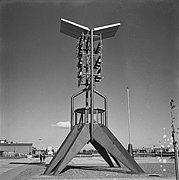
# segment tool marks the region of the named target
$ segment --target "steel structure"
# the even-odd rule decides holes
[[[114,36],[118,29],[120,23],[94,28],[91,29],[87,27],[78,24],[65,19],[61,19],[61,32],[74,38],[78,39],[77,52],[77,58],[78,60],[77,67],[79,71],[77,76],[78,80],[78,86],[84,86],[84,88],[71,96],[71,130],[61,146],[58,150],[56,154],[51,161],[44,173],[45,174],[53,174],[55,175],[61,173],[67,165],[86,144],[90,142],[94,147],[100,154],[109,165],[111,167],[115,166],[110,158],[113,158],[116,164],[120,167],[120,163],[124,164],[130,170],[135,173],[143,173],[143,171],[122,145],[112,133],[108,128],[108,119],[107,101],[106,97],[95,89],[96,83],[100,82],[102,78],[101,74],[102,64],[102,40]],[[85,95],[85,105],[79,108],[75,108],[75,98],[79,96],[84,93]],[[94,95],[96,95],[103,99],[103,108],[98,108],[94,107]]]

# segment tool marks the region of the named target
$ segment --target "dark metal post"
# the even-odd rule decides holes
[[[105,106],[105,124],[107,128],[108,126],[108,103],[106,98],[104,98],[105,102],[104,100],[105,104],[104,103]]]
[[[176,180],[179,180],[178,169],[178,153],[177,142],[175,140],[175,132],[174,127],[172,131],[173,144],[175,155],[175,170],[176,176]]]
[[[94,88],[94,92],[98,95],[104,99],[104,105],[105,113],[104,120],[104,124],[107,128],[108,126],[108,107],[107,98],[102,94],[96,90]]]
[[[71,131],[73,129],[74,119],[74,98],[81,94],[88,89],[82,89],[84,90],[80,90],[80,91],[76,93],[71,96]]]
[[[71,121],[70,125],[71,131],[73,127],[74,115],[74,96],[72,96],[71,99]]]
[[[172,129],[172,133],[173,143],[174,150],[175,160],[175,166],[176,180],[179,180],[178,167],[178,150],[177,141],[175,139],[175,133],[176,133],[174,125],[174,121],[175,117],[173,117],[173,115],[172,111],[175,107],[175,105],[173,105],[174,100],[173,102],[173,100],[170,101],[171,111],[172,125],[171,124]]]
[[[88,76],[87,74],[88,72],[88,68],[89,68],[87,64],[88,64],[87,59],[88,57],[87,56],[89,55],[85,56],[85,60],[86,60],[85,64],[86,68],[86,88],[88,88],[88,82],[89,84],[88,80]],[[85,107],[87,108],[89,105],[89,98],[88,93],[90,92],[86,91],[86,98]],[[89,51],[87,50],[88,48],[88,40],[86,43],[86,53]]]

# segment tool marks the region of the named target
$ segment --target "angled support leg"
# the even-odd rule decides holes
[[[104,147],[100,145],[97,141],[93,140],[95,141],[91,142],[91,143],[103,158],[108,164],[110,167],[114,167],[114,166],[107,152]]]
[[[71,146],[72,142],[74,142],[74,141],[77,136],[79,132],[78,130],[78,126],[75,126],[71,132],[70,130],[70,132],[59,149],[58,150],[56,154],[51,161],[46,170],[44,173],[45,174],[50,174],[53,170],[54,172],[54,168],[58,165],[59,161],[61,161],[64,156],[66,152]]]
[[[67,165],[76,155],[87,143],[90,139],[89,126],[88,124],[85,124],[82,128],[77,136],[72,143],[70,147],[66,152],[63,158],[58,164],[56,168],[55,167],[54,175],[61,173],[61,172]]]
[[[96,140],[102,146],[111,154],[123,164],[129,169],[133,172],[136,173],[144,173],[144,172],[141,168],[130,155],[121,144],[110,131],[106,126],[102,127],[96,124],[94,126],[94,140]]]
[[[85,124],[79,129],[78,125],[74,127],[72,131],[69,133],[67,137],[50,163],[44,174],[49,174],[53,172],[54,175],[59,174],[84,146],[90,141],[92,144],[101,155],[108,164],[112,167],[114,166],[109,155],[109,153],[119,167],[121,167],[120,162],[133,172],[136,173],[145,173],[120,143],[106,126],[101,127],[97,124],[94,124],[94,133],[93,142],[91,139],[90,132],[90,128],[89,124]]]
[[[121,167],[120,162],[117,160],[119,159],[117,159],[111,154],[110,153],[111,156],[114,160],[118,167]]]

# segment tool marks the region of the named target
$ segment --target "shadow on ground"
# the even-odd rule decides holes
[[[128,170],[128,169],[124,167],[118,168],[120,167],[114,167],[94,165],[67,165],[61,173],[54,176],[52,177],[55,177],[59,179],[71,179],[72,177],[75,179],[84,179],[109,178],[128,178],[141,177],[145,177],[148,175],[144,173],[142,174],[136,174]],[[53,173],[49,175],[42,174],[41,177],[42,178],[51,178]]]
[[[121,173],[130,174],[135,174],[133,173],[132,172],[125,169],[122,169],[118,167],[114,167],[100,166],[88,166],[74,165],[76,166],[71,165],[67,165],[64,169],[60,174],[61,174],[69,170],[73,170],[74,169],[79,170],[83,170],[98,171],[113,172]]]
[[[38,162],[28,162],[30,163],[26,162],[11,162],[8,164],[16,164],[29,165],[35,165],[46,166],[47,168],[47,164],[42,163]]]

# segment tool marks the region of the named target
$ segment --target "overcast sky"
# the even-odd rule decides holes
[[[96,1],[92,0],[66,0],[53,1],[49,3],[42,1],[13,1],[13,3],[1,2],[1,84],[0,88],[1,92],[0,103],[1,107],[0,132],[0,139],[5,139],[17,142],[31,142],[36,146],[50,146],[57,147],[61,144],[68,133],[70,129],[59,127],[70,121],[70,99],[71,95],[78,91],[76,74],[77,74],[75,50],[77,40],[64,34],[60,33],[60,19],[64,18],[91,28],[120,22],[121,25],[114,37],[103,41],[103,68],[102,73],[104,78],[96,89],[108,97],[109,109],[109,128],[124,146],[127,147],[128,141],[128,129],[127,98],[126,87],[128,86],[130,90],[131,126],[132,143],[134,147],[150,146],[154,145],[158,146],[164,135],[171,136],[171,123],[169,102],[173,98],[177,106],[178,89],[179,87],[178,70],[177,47],[177,16],[176,1],[160,0],[155,0],[151,1],[145,0],[100,0]],[[174,113],[177,117],[177,108]]]

